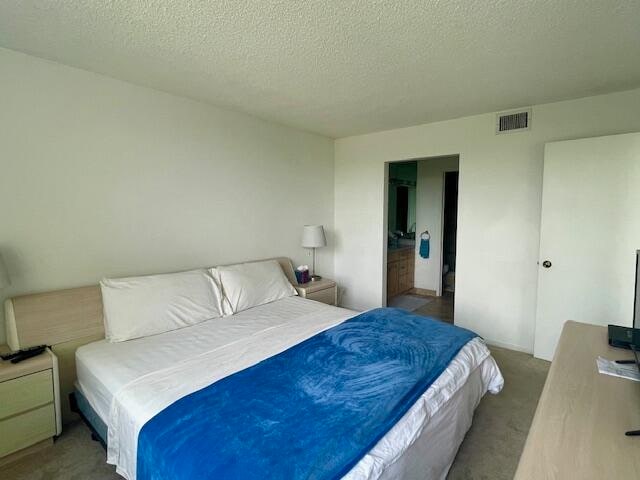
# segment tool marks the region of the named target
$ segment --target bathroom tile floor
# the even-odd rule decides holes
[[[443,296],[439,297],[425,297],[433,300],[412,312],[414,313],[430,317],[449,323],[453,323],[454,314],[454,296],[453,292],[443,292]]]

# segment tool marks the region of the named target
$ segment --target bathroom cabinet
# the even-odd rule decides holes
[[[415,254],[414,247],[409,246],[404,248],[389,249],[387,256],[387,298],[405,293],[414,288],[414,276]]]

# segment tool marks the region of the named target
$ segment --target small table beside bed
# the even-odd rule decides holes
[[[483,341],[472,332],[396,309],[376,309],[362,313],[295,296],[295,277],[289,259],[280,259],[163,275],[106,280],[84,292],[54,292],[12,299],[10,322],[16,327],[41,325],[48,344],[68,357],[60,362],[71,370],[61,375],[61,392],[73,391],[78,410],[107,448],[107,461],[115,465],[118,473],[129,480],[155,478],[248,478],[444,479],[472,422],[473,412],[486,392],[499,393],[504,379]],[[66,311],[66,328],[47,326],[51,318],[60,319],[61,310]],[[82,335],[75,335],[72,324],[83,323]],[[59,310],[53,316],[44,303]]]

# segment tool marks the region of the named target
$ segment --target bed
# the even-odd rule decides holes
[[[131,480],[136,479],[136,454],[139,434],[144,425],[173,403],[191,393],[290,349],[294,346],[355,316],[359,313],[297,297],[289,297],[242,311],[236,314],[161,334],[118,343],[111,343],[105,340],[94,341],[80,347],[75,354],[77,378],[75,382],[78,404],[85,418],[106,444],[108,461],[116,466],[118,473]],[[481,338],[474,338],[463,346],[446,368],[402,417],[342,478],[350,479],[445,478],[459,446],[471,424],[473,413],[485,392],[498,393],[504,382],[498,368]]]

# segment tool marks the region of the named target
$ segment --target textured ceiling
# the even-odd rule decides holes
[[[259,116],[276,122],[335,137],[394,128],[521,106],[640,87],[640,0],[434,0],[358,1],[336,0],[314,1],[258,0],[182,1],[1,0],[0,5],[0,46]]]

